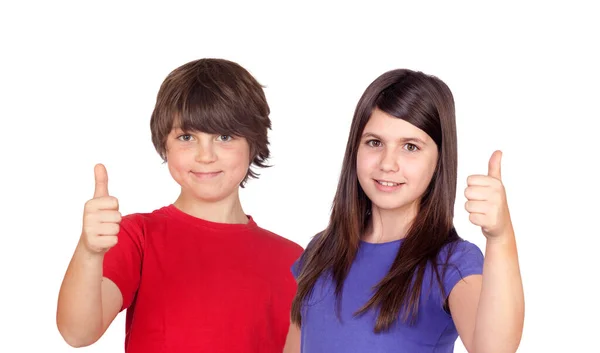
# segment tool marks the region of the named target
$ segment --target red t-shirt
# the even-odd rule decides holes
[[[210,222],[189,215],[170,205],[149,213],[138,213],[123,217],[117,244],[105,254],[103,275],[116,283],[123,297],[123,310],[127,309],[125,348],[126,353],[182,352],[265,353],[282,351],[289,326],[291,302],[296,290],[296,282],[289,269],[304,249],[295,243],[259,227],[250,216],[248,224],[227,224]]]

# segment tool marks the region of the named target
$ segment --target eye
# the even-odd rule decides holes
[[[366,141],[366,144],[371,147],[381,147],[382,144],[381,141],[374,139]]]
[[[183,134],[177,137],[178,140],[186,142],[191,141],[192,137],[191,135],[187,134]]]
[[[414,144],[410,143],[407,143],[405,146],[406,149],[410,152],[415,152],[419,150],[419,147]]]
[[[220,141],[224,142],[228,142],[232,140],[233,138],[232,136],[228,135],[220,135],[217,139]]]

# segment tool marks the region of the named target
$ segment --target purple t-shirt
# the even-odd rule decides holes
[[[312,292],[302,309],[301,353],[351,353],[355,352],[384,353],[418,353],[422,352],[435,353],[453,352],[458,333],[451,317],[443,308],[444,299],[435,278],[431,264],[426,270],[422,288],[417,321],[413,327],[398,320],[391,330],[380,334],[373,333],[377,314],[372,310],[362,316],[354,317],[353,314],[365,304],[373,294],[372,288],[383,278],[390,268],[403,240],[392,241],[392,242],[377,244],[361,242],[356,258],[344,283],[340,314],[342,321],[338,320],[335,310],[334,283],[322,277],[318,280]],[[474,274],[481,274],[483,267],[483,254],[476,245],[460,239],[449,261],[449,266],[443,279],[443,286],[447,295],[461,278]],[[444,247],[440,253],[440,263],[443,264],[449,247]],[[296,278],[299,272],[299,258],[292,267],[292,272]]]

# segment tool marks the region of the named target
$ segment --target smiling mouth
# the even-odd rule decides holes
[[[404,183],[397,183],[388,181],[376,180],[375,180],[377,183],[383,186],[394,187],[394,186],[398,186]]]
[[[190,172],[194,175],[199,178],[205,179],[214,177],[220,174],[221,172],[222,171],[212,172],[192,172],[194,171]]]

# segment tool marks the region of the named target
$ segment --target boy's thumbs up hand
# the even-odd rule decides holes
[[[94,169],[95,183],[94,197],[85,204],[83,221],[82,242],[86,249],[95,254],[103,254],[116,244],[118,240],[117,235],[120,229],[121,213],[117,210],[119,209],[118,200],[114,197],[110,196],[108,192],[108,177],[106,169],[103,164],[97,164]]]
[[[95,185],[94,198],[102,197],[105,196],[109,196],[108,191],[108,177],[106,169],[103,164],[97,164],[94,169]]]

